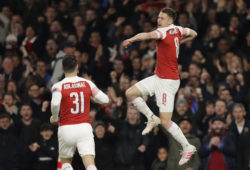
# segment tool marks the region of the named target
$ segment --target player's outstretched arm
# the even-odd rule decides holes
[[[53,88],[52,86],[52,92],[51,107],[52,116],[51,119],[53,120],[50,120],[56,122],[58,121],[58,117],[60,109],[60,107],[62,96],[60,90],[57,88]],[[51,123],[53,123],[52,121]]]
[[[198,35],[197,32],[192,29],[188,29],[190,30],[190,33],[182,38],[181,44],[182,44],[188,41],[192,40]]]
[[[159,38],[156,32],[154,31],[150,32],[147,32],[149,33],[143,32],[144,33],[139,33],[136,35],[130,38],[123,41],[122,46],[126,48],[134,42],[139,41],[141,41],[153,39],[157,39]]]
[[[95,87],[98,92],[97,91],[95,95],[93,95],[93,101],[100,104],[108,104],[109,103],[109,99],[108,96],[96,87]]]

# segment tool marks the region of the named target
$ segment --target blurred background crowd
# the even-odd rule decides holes
[[[62,59],[65,54],[73,54],[77,57],[79,68],[79,76],[92,80],[97,86],[108,94],[111,102],[106,106],[91,105],[90,118],[95,136],[96,148],[96,163],[98,170],[247,170],[250,166],[250,108],[250,0],[244,0],[128,0],[0,0],[0,140],[0,170],[56,170],[58,157],[57,127],[49,123],[50,112],[51,86],[63,78],[62,67]],[[179,12],[175,24],[184,27],[192,28],[198,32],[198,37],[194,40],[181,45],[179,56],[179,71],[181,79],[181,86],[176,96],[173,120],[178,124],[190,143],[196,146],[198,151],[187,165],[178,167],[181,147],[162,127],[157,127],[147,136],[140,135],[145,126],[146,118],[126,102],[125,92],[129,87],[142,79],[152,75],[156,64],[156,41],[147,41],[137,42],[125,50],[121,45],[122,41],[140,32],[148,32],[154,30],[157,26],[157,17],[160,9],[165,6],[173,8]],[[156,115],[160,115],[154,97],[143,97]],[[72,164],[76,170],[84,169],[78,154],[76,153]]]

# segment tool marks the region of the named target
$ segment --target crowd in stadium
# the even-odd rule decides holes
[[[49,124],[50,112],[51,86],[63,78],[62,65],[62,60],[65,54],[73,54],[77,57],[80,76],[91,80],[110,97],[110,104],[103,106],[92,104],[89,116],[95,137],[96,156],[95,161],[98,170],[236,170],[249,170],[250,166],[250,65],[250,0],[164,0],[160,1],[146,0],[0,0],[0,7],[0,155],[0,170],[57,170],[58,153],[57,126]],[[154,74],[154,69],[156,64],[156,44],[154,40],[137,42],[126,48],[121,47],[122,41],[140,32],[148,32],[154,30],[157,26],[157,19],[159,11],[164,6],[170,7],[178,11],[178,16],[174,25],[195,29],[198,34],[197,38],[181,45],[178,59],[181,82],[180,88],[176,96],[173,121],[177,123],[190,143],[197,147],[197,152],[189,162],[183,166],[178,165],[181,147],[161,125],[157,127],[148,135],[142,137],[141,133],[145,126],[146,118],[134,108],[129,106],[125,96],[125,91],[140,80]],[[160,115],[153,96],[144,98],[154,114]],[[77,170],[83,168],[80,158],[76,152],[72,165]]]

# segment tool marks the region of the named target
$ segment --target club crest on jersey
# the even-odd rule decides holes
[[[65,89],[77,88],[86,87],[84,82],[79,82],[77,83],[69,84],[65,84],[64,86],[64,90]]]
[[[169,33],[170,35],[175,34],[179,33],[178,32],[176,28],[172,29],[169,31]]]

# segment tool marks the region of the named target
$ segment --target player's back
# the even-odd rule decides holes
[[[90,98],[92,93],[91,88],[91,84],[94,84],[88,80],[85,79],[77,76],[73,77],[71,77],[65,78],[61,81],[55,84],[56,89],[60,90],[62,96],[60,108],[60,117],[59,122],[60,126],[65,125],[84,123],[89,123]]]

